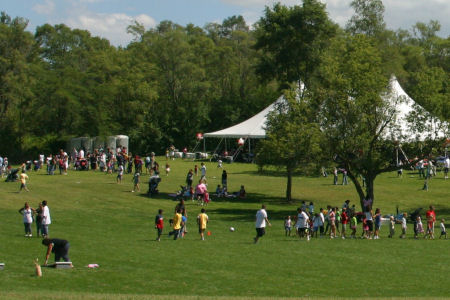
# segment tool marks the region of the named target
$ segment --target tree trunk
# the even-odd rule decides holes
[[[358,179],[355,175],[354,173],[353,173],[349,170],[347,170],[347,174],[355,186],[356,189],[359,196],[360,200],[361,209],[363,210],[364,208],[364,202],[365,196],[364,191]]]
[[[292,200],[291,189],[292,191],[292,170],[291,168],[287,168],[287,179],[286,196],[286,200],[289,202],[293,201]]]
[[[366,179],[366,199],[371,199],[372,203],[371,202],[370,208],[372,208],[374,200],[374,183],[375,177],[371,175],[368,175]]]

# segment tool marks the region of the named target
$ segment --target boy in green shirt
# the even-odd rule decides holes
[[[352,214],[352,217],[350,221],[351,223],[351,227],[352,231],[351,234],[351,238],[356,238],[356,233],[357,219],[355,214]]]

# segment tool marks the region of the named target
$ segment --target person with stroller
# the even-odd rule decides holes
[[[149,189],[147,193],[150,197],[151,196],[158,193],[158,189],[157,188],[161,179],[159,175],[159,172],[155,171],[149,180]]]

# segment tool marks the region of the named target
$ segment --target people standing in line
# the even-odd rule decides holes
[[[197,223],[199,227],[199,232],[201,240],[205,240],[204,233],[206,229],[207,224],[209,220],[209,218],[207,214],[206,215],[206,211],[203,207],[201,210],[201,212],[197,217]]]
[[[393,238],[395,234],[395,221],[394,216],[390,216],[390,220],[389,222],[390,228],[389,226],[390,232],[388,236],[388,238]]]
[[[367,237],[368,239],[372,239],[373,227],[373,214],[371,209],[369,208],[367,208],[365,212],[365,214],[366,224],[368,228],[367,233]]]
[[[268,219],[268,216],[266,210],[266,206],[262,205],[261,209],[257,211],[256,216],[255,229],[256,227],[256,235],[254,238],[254,243],[257,243],[260,238],[265,235],[265,229],[266,225],[271,226],[271,224]]]
[[[351,234],[351,238],[356,238],[356,237],[357,221],[358,223],[355,213],[352,212],[350,222],[352,231]]]
[[[345,239],[346,237],[346,233],[347,225],[350,219],[346,208],[344,208],[346,207],[342,208],[341,218],[341,222],[342,226],[341,235],[342,239]]]
[[[319,216],[320,220],[319,223],[319,227],[320,237],[323,237],[324,233],[324,229],[325,219],[323,208],[320,208],[319,212]]]
[[[324,235],[326,235],[326,233],[327,235],[329,228],[331,232],[330,226],[331,228],[331,224],[329,216],[332,210],[331,211],[331,206],[329,205],[327,205],[327,209],[325,213],[325,215],[326,225]]]
[[[300,239],[306,236],[307,236],[307,240],[309,240],[309,236],[307,235],[308,223],[309,218],[307,214],[302,208],[298,208],[297,211],[297,216],[295,225],[297,229],[298,235]]]
[[[330,227],[330,237],[332,240],[335,236],[336,238],[336,222],[335,224],[336,218],[336,210],[333,206],[333,208],[330,208],[328,215]]]
[[[379,208],[376,208],[376,209],[374,217],[375,229],[374,236],[373,238],[375,239],[379,239],[379,233],[381,226],[381,212]]]
[[[46,238],[47,237],[49,236],[49,226],[51,223],[50,211],[47,205],[47,201],[44,200],[42,203],[43,208],[42,221],[42,236]]]
[[[402,235],[401,233],[400,238],[404,239],[405,237],[406,239],[407,223],[407,213],[405,212],[404,211],[403,216],[401,221]]]
[[[25,229],[25,237],[32,237],[31,225],[33,221],[33,213],[35,213],[35,210],[29,206],[28,202],[25,202],[24,207],[23,206],[20,210],[19,208],[19,213],[22,214],[23,218],[23,221]]]
[[[156,241],[160,242],[160,238],[162,234],[164,225],[163,210],[161,209],[158,210],[158,215],[156,215],[155,220],[155,228],[157,231],[157,236]]]
[[[24,169],[23,169],[21,174],[20,175],[20,180],[21,184],[20,187],[19,192],[23,189],[28,192],[29,192],[29,191],[26,185],[26,182],[29,178]]]
[[[426,212],[427,226],[427,230],[425,235],[425,239],[426,238],[434,239],[434,227],[436,219],[436,215],[434,210],[434,206],[430,205],[429,208],[430,209]]]

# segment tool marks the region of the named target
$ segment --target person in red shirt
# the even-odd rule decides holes
[[[434,206],[430,205],[429,209],[426,213],[427,223],[427,231],[425,235],[425,239],[427,236],[431,239],[434,239],[434,226],[436,219],[436,215],[434,210]]]
[[[158,214],[155,218],[155,229],[157,229],[157,236],[156,241],[160,241],[160,237],[161,237],[164,225],[163,220],[163,210],[161,209],[159,209]]]
[[[342,208],[341,218],[342,228],[341,235],[342,239],[345,239],[346,237],[346,228],[349,221],[349,218],[346,207]]]

